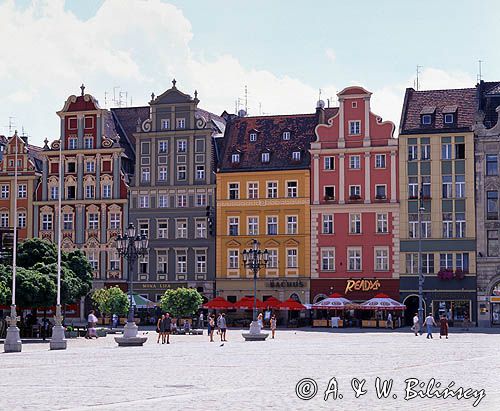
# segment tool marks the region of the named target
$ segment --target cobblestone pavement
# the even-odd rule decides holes
[[[495,376],[500,368],[499,334],[463,333],[451,334],[449,340],[440,340],[436,333],[433,340],[402,332],[370,332],[354,333],[347,330],[324,331],[300,330],[279,330],[276,339],[263,342],[244,342],[240,331],[229,330],[227,342],[222,346],[220,342],[209,343],[207,336],[173,336],[171,345],[156,345],[156,333],[148,332],[149,339],[144,347],[117,348],[112,336],[91,341],[83,339],[69,340],[67,351],[49,351],[48,344],[25,344],[20,354],[0,354],[0,410],[195,410],[259,410],[268,408],[276,410],[310,410],[325,409],[348,410],[473,410],[500,410],[500,388]],[[407,378],[416,378],[427,383],[433,377],[445,387],[453,381],[456,387],[484,389],[486,395],[475,409],[472,405],[475,398],[465,399],[417,398],[404,401]],[[300,400],[295,393],[297,382],[305,377],[315,379],[319,390],[312,400]],[[393,387],[389,398],[378,399],[375,392],[375,378],[393,379]],[[335,376],[342,398],[324,400],[324,394],[329,382]],[[364,389],[368,392],[356,399],[351,384],[352,378],[366,379]],[[311,392],[305,382],[300,389],[301,395],[306,396]]]

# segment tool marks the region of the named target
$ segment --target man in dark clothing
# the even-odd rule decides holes
[[[169,338],[171,331],[171,327],[172,321],[169,313],[166,313],[165,318],[161,321],[163,321],[163,327],[164,331],[165,331],[163,335],[163,339],[162,343],[165,343],[165,337],[166,339],[166,343],[169,344]]]

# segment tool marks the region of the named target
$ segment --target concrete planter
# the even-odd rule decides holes
[[[78,332],[76,331],[65,331],[65,338],[69,339],[70,338],[77,338],[78,336]]]

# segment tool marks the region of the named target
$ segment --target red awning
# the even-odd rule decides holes
[[[250,297],[242,297],[240,300],[233,304],[234,308],[246,310],[255,308],[254,307],[254,298]],[[265,309],[266,305],[260,300],[256,298],[256,308],[259,309]]]
[[[217,297],[213,299],[202,305],[203,308],[210,309],[229,309],[234,308],[232,303],[229,302],[222,297]]]
[[[271,296],[263,302],[266,307],[266,308],[277,309],[279,308],[279,306],[282,302],[278,299],[272,296]]]
[[[286,300],[280,304],[279,309],[282,310],[298,310],[296,311],[302,310],[306,310],[306,307],[292,298],[291,298],[287,300]]]

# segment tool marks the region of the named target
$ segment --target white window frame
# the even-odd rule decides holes
[[[389,251],[388,247],[375,247],[374,250],[374,271],[389,271]]]
[[[331,271],[331,272],[335,271],[335,248],[321,248],[321,271]]]
[[[347,271],[362,271],[362,251],[361,247],[348,247],[347,251],[348,261]]]
[[[386,154],[376,154],[375,157],[375,168],[380,169],[385,169],[386,167]]]
[[[349,135],[361,135],[361,121],[359,120],[350,120],[349,123]]]
[[[349,158],[349,169],[354,170],[360,170],[361,168],[361,156],[359,155],[350,155]]]

